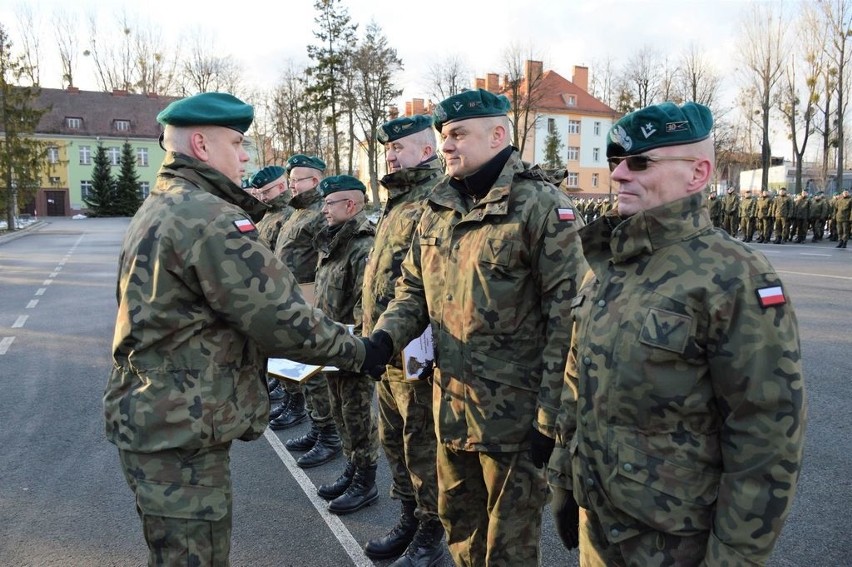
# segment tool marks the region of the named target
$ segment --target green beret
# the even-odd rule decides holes
[[[710,109],[698,103],[688,102],[679,106],[669,101],[635,111],[621,118],[608,132],[607,157],[641,154],[649,150],[662,147],[688,144],[708,139],[713,124],[713,118]]]
[[[322,172],[326,169],[326,165],[324,161],[317,157],[300,154],[296,154],[289,158],[286,165],[286,171],[288,174],[296,167],[305,167],[318,170],[318,171]]]
[[[434,127],[440,132],[444,124],[474,118],[507,115],[511,105],[507,97],[503,95],[497,95],[482,89],[465,91],[450,97],[436,105],[433,114]]]
[[[250,126],[254,117],[253,107],[230,94],[215,92],[207,92],[174,101],[158,114],[157,120],[160,124],[176,126],[198,126],[209,125],[227,127],[244,134]]]
[[[261,188],[268,184],[272,183],[286,174],[284,167],[276,165],[271,165],[263,168],[250,177],[249,182],[249,186],[255,188]]]
[[[388,143],[421,131],[427,129],[432,125],[432,121],[431,117],[423,115],[414,115],[401,117],[387,122],[378,128],[377,135],[378,142],[384,143]]]
[[[319,185],[318,189],[321,195],[325,197],[335,192],[353,190],[359,190],[366,194],[366,186],[358,179],[349,175],[339,175],[325,178]]]

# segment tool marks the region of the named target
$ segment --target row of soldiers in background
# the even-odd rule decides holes
[[[743,242],[753,242],[782,244],[786,242],[804,243],[809,230],[812,234],[812,242],[823,241],[827,227],[830,241],[838,241],[837,248],[845,248],[849,237],[849,227],[852,220],[852,199],[847,191],[828,199],[820,191],[812,198],[804,191],[794,198],[787,195],[786,188],[781,188],[774,198],[766,189],[756,198],[757,191],[742,190],[742,198],[730,187],[725,196],[719,198],[714,193],[708,198],[712,223],[735,237],[741,233]]]
[[[611,200],[610,197],[601,197],[595,198],[591,197],[582,199],[573,197],[573,199],[576,209],[580,212],[587,224],[602,216],[608,211],[617,206],[617,194]]]

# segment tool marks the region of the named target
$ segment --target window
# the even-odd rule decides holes
[[[601,133],[601,122],[595,120],[594,125],[594,135],[598,137]]]
[[[60,177],[56,176],[50,176],[49,179],[49,183],[53,186],[58,186],[60,182]]]
[[[114,120],[114,126],[115,130],[120,131],[130,131],[130,120]]]
[[[596,188],[597,187],[599,186],[599,174],[597,173],[593,173],[592,176],[592,186]]]
[[[82,198],[86,199],[90,198],[93,190],[93,185],[91,181],[86,180],[81,182],[81,194]]]
[[[579,160],[579,156],[580,148],[576,147],[569,146],[567,149],[567,159],[570,161],[575,161]]]
[[[47,148],[47,159],[50,164],[57,164],[59,160],[59,148],[55,146],[51,146]]]
[[[72,129],[80,129],[82,125],[82,119],[78,117],[66,117],[65,122],[67,128]]]
[[[143,199],[147,197],[150,193],[150,183],[146,181],[143,181],[139,183],[140,192]]]
[[[555,132],[556,128],[555,119],[553,118],[548,118],[547,121],[547,132],[551,134]]]
[[[580,125],[581,124],[579,120],[569,120],[568,125],[568,134],[580,134]]]
[[[148,148],[137,148],[136,153],[137,162],[137,166],[143,167],[147,167],[149,165],[148,158]]]
[[[569,95],[568,98],[568,106],[576,106],[576,97],[573,95]]]
[[[598,162],[600,161],[600,148],[593,148],[593,161]]]
[[[79,151],[80,165],[91,165],[92,161],[92,157],[91,150],[90,146],[80,146]]]
[[[107,151],[110,158],[110,162],[112,166],[116,166],[120,164],[121,151],[119,147],[110,147]]]
[[[579,173],[575,172],[568,172],[566,178],[566,182],[568,187],[575,188],[579,186]]]

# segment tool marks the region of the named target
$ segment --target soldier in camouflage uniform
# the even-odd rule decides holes
[[[829,204],[824,198],[824,193],[819,191],[814,198],[809,209],[809,219],[811,223],[813,235],[812,242],[818,242],[824,239],[825,226],[829,213]]]
[[[758,235],[757,241],[762,243],[764,242],[768,243],[771,239],[773,218],[772,220],[772,198],[767,190],[763,190],[757,201]]]
[[[742,241],[746,242],[751,242],[755,229],[755,220],[757,212],[757,201],[752,195],[750,190],[742,190],[743,196],[740,202],[739,219],[740,217],[740,225],[743,235]]]
[[[620,194],[619,210],[581,230],[584,251],[591,267],[574,302],[574,330],[557,428],[557,446],[548,468],[556,502],[559,491],[571,495],[579,504],[580,565],[595,566],[634,566],[763,565],[768,559],[792,505],[801,464],[806,407],[796,316],[779,278],[763,255],[712,227],[701,193],[714,168],[710,110],[691,102],[679,107],[669,102],[646,108],[621,118],[610,131],[607,153]],[[559,530],[577,530],[577,508],[556,518]]]
[[[792,216],[793,204],[792,199],[787,195],[786,188],[781,187],[778,194],[773,200],[772,214],[775,220],[774,228],[775,234],[774,244],[782,244],[789,240],[788,223],[788,219]]]
[[[723,201],[723,229],[729,234],[735,237],[737,234],[739,223],[738,217],[739,211],[739,196],[735,192],[733,187],[729,187]]]
[[[250,193],[256,198],[267,205],[269,209],[257,224],[260,240],[272,250],[275,246],[281,226],[287,221],[294,209],[289,205],[291,194],[288,190],[285,168],[273,165],[262,168],[249,179]]]
[[[314,294],[314,280],[318,257],[314,239],[327,224],[322,212],[322,198],[317,189],[322,179],[325,163],[320,158],[298,154],[289,158],[286,166],[292,195],[290,203],[294,210],[287,222],[281,227],[275,248],[276,255],[290,268],[303,290],[308,288],[310,296]],[[284,381],[287,394],[286,402],[277,417],[273,411],[270,427],[277,430],[291,427],[303,421],[307,415],[311,421],[311,430],[305,435],[287,440],[284,446],[293,451],[307,451],[296,460],[301,468],[311,468],[324,464],[337,456],[342,449],[342,443],[332,415],[325,375],[321,373],[300,384],[290,381]]]
[[[265,208],[239,186],[247,159],[242,139],[253,118],[252,107],[225,93],[205,93],[173,102],[157,118],[164,126],[163,144],[167,151],[155,187],[129,224],[120,253],[117,292],[118,308],[113,345],[113,366],[104,395],[105,428],[108,439],[117,446],[125,477],[134,494],[149,550],[148,565],[229,565],[232,511],[229,449],[233,439],[253,440],[265,431],[270,406],[264,377],[266,356],[283,356],[310,363],[331,364],[356,372],[367,355],[362,342],[305,302],[290,271],[259,240],[255,223]]]
[[[406,553],[394,566],[433,564],[446,555],[442,541],[444,534],[437,508],[436,440],[433,420],[431,368],[426,377],[417,380],[405,379],[401,358],[397,353],[387,366],[378,387],[380,437],[392,475],[391,497],[401,500],[402,512],[398,523],[387,534],[370,540],[365,546],[366,555],[374,559],[387,559]],[[378,131],[377,138],[385,147],[389,173],[380,182],[387,190],[388,198],[379,220],[375,244],[369,258],[364,278],[363,314],[365,335],[371,333],[376,321],[394,297],[394,285],[401,272],[402,262],[409,249],[416,227],[434,187],[443,178],[442,165],[436,153],[435,134],[430,116],[417,115],[410,117],[401,117],[385,123]]]
[[[328,224],[315,237],[315,246],[319,254],[316,275],[316,305],[331,318],[353,326],[355,335],[360,335],[363,274],[368,254],[373,245],[375,230],[363,211],[366,189],[358,179],[347,175],[324,178],[319,187],[319,192],[324,201],[322,210]],[[370,375],[345,372],[330,372],[325,374],[332,416],[343,439],[343,451],[348,461],[344,473],[333,483],[319,486],[318,495],[330,501],[328,511],[337,514],[348,514],[374,502],[378,496],[375,480],[378,445],[377,419],[372,408],[376,383]]]
[[[717,196],[716,192],[711,192],[709,196],[709,210],[712,223],[714,227],[721,228],[724,215],[722,201]]]
[[[852,199],[848,190],[844,190],[836,199],[834,205],[834,218],[837,228],[838,242],[837,248],[846,248],[849,237],[850,225],[850,221],[852,221]]]
[[[793,227],[790,238],[794,238],[796,243],[803,243],[806,239],[808,228],[808,221],[810,213],[810,200],[806,191],[802,191],[795,200],[792,217],[793,221]]]
[[[383,347],[389,356],[423,333],[431,322],[435,348],[433,407],[437,440],[438,508],[453,558],[458,566],[486,565],[537,566],[542,512],[548,493],[543,467],[553,449],[553,431],[570,337],[570,302],[576,291],[576,278],[586,271],[576,230],[583,224],[569,198],[534,169],[528,169],[509,142],[508,99],[481,89],[460,93],[441,102],[434,112],[435,128],[441,132],[448,174],[434,188],[417,228],[391,303],[379,319],[369,341],[377,351]]]

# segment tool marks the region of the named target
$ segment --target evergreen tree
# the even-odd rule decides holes
[[[115,184],[115,205],[114,214],[121,216],[133,216],[141,204],[141,194],[139,184],[139,177],[136,171],[135,157],[130,143],[126,141],[123,145],[120,161],[120,172]]]
[[[112,177],[110,160],[103,145],[99,142],[93,161],[92,180],[92,189],[89,196],[82,198],[89,211],[90,216],[99,217],[116,216],[115,183]]]
[[[34,196],[40,185],[48,144],[35,139],[34,133],[40,119],[48,109],[39,109],[34,106],[40,91],[37,85],[29,87],[20,86],[20,82],[29,75],[23,57],[12,54],[12,44],[4,27],[0,23],[0,129],[4,133],[0,139],[0,173],[4,190],[0,192],[0,200],[5,206],[8,231],[14,231],[19,199],[25,202]]]
[[[545,145],[544,164],[546,168],[555,170],[564,168],[564,164],[561,158],[561,154],[563,146],[560,135],[555,128],[550,131],[545,139]]]

